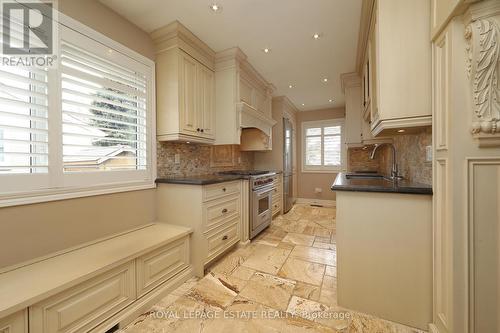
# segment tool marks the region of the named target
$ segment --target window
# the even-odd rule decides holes
[[[327,120],[323,121],[304,122],[302,125],[302,134],[303,160],[302,169],[306,172],[333,172],[340,171],[344,164],[345,146],[343,142],[344,128],[344,124],[343,120]]]
[[[58,46],[58,66],[48,69],[0,65],[0,206],[153,187],[155,174],[154,139],[154,63],[104,36],[59,13]]]

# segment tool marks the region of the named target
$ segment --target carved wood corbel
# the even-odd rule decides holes
[[[467,72],[470,80],[472,91],[473,117],[472,115],[472,134],[480,140],[480,145],[489,146],[495,146],[500,145],[500,87],[499,83],[500,65],[500,25],[498,20],[498,16],[474,17],[466,27],[465,32],[467,59]]]

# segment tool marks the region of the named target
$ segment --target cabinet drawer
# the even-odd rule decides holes
[[[189,240],[187,237],[160,248],[137,259],[137,290],[138,298],[142,296],[171,278],[189,265]]]
[[[222,221],[231,218],[239,217],[241,209],[241,200],[239,195],[234,195],[230,197],[225,197],[208,203],[203,205],[203,212],[204,230],[207,231],[208,230]]]
[[[208,234],[207,233],[208,251],[208,258],[207,262],[211,260],[224,251],[229,247],[239,240],[239,227],[240,223],[239,219],[231,221],[231,224],[226,224],[220,228]]]
[[[27,311],[21,311],[4,318],[0,319],[0,333],[28,333],[27,320]]]
[[[47,299],[29,308],[29,320],[30,332],[43,333],[76,332],[86,332],[124,308],[135,300],[135,261],[131,261],[79,285]]]
[[[277,186],[279,187],[274,187],[272,193],[273,198],[275,196],[281,195],[282,191],[282,190],[281,186]]]
[[[203,186],[203,202],[219,198],[226,195],[240,193],[240,181],[236,181],[232,182],[227,182],[216,184]]]

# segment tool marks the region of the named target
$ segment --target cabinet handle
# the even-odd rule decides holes
[[[225,234],[222,238],[222,240],[227,240],[228,238],[227,234],[226,236]]]
[[[228,209],[224,208],[222,211],[223,215],[224,214],[228,212]]]

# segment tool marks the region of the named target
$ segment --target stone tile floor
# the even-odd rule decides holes
[[[272,225],[246,246],[233,249],[211,267],[203,279],[192,278],[162,300],[151,309],[121,331],[129,333],[199,332],[290,332],[415,333],[420,331],[370,316],[340,308],[337,304],[336,283],[335,209],[296,205],[288,214],[275,218]]]

